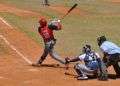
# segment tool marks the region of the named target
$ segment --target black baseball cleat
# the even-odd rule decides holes
[[[32,63],[32,66],[38,67],[42,65],[39,63]]]
[[[36,66],[37,67],[41,66],[42,62],[44,61],[40,59],[40,61],[39,59],[36,63],[32,63],[32,66]]]
[[[37,66],[35,67],[41,66],[42,62],[40,59],[38,62],[34,63],[32,63],[32,66]]]

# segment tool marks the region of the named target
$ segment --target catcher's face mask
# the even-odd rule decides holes
[[[87,53],[91,51],[91,46],[89,45],[85,45],[82,50],[83,53]]]

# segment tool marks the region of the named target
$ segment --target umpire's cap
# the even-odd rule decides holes
[[[107,40],[105,36],[101,36],[97,38],[98,45],[100,46],[103,42]]]

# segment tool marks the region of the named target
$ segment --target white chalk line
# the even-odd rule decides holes
[[[32,62],[28,59],[21,53],[12,45],[8,42],[6,38],[1,35],[0,34],[0,38],[2,38],[8,46],[9,46],[19,55],[29,64],[32,64]],[[0,20],[4,23],[9,27],[12,29],[14,28],[8,23],[7,24],[7,20],[6,22],[3,18],[0,17]],[[7,78],[0,76],[0,79],[9,79]]]
[[[24,59],[28,64],[32,64],[32,62],[20,52],[12,45],[10,43],[3,35],[0,35],[0,38],[4,40],[7,45],[11,47],[10,48],[14,50],[18,55],[22,57],[22,59]]]
[[[26,58],[28,57],[26,57],[21,53],[12,45],[9,43],[9,42],[4,36],[0,35],[0,38],[2,38],[8,46],[9,46],[20,56],[28,63],[31,64],[33,63],[28,59]],[[8,23],[7,24],[7,20],[6,22],[3,18],[0,17],[0,20],[12,29],[14,28]]]
[[[2,76],[1,77],[0,75],[0,79],[10,79]]]
[[[0,79],[3,79],[5,77],[0,76]]]
[[[6,21],[2,18],[0,16],[0,20],[12,29],[14,28]]]

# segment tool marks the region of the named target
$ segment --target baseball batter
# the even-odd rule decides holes
[[[58,61],[63,64],[64,64],[67,62],[61,58],[54,50],[54,47],[56,43],[56,39],[55,39],[53,31],[57,31],[61,30],[61,25],[60,20],[55,20],[51,21],[48,25],[47,22],[48,21],[44,18],[41,18],[39,21],[40,27],[38,29],[39,34],[40,34],[44,41],[44,47],[45,45],[44,51],[42,55],[38,61],[34,64],[32,65],[34,66],[42,64],[43,62],[46,58],[48,54],[54,59]]]

